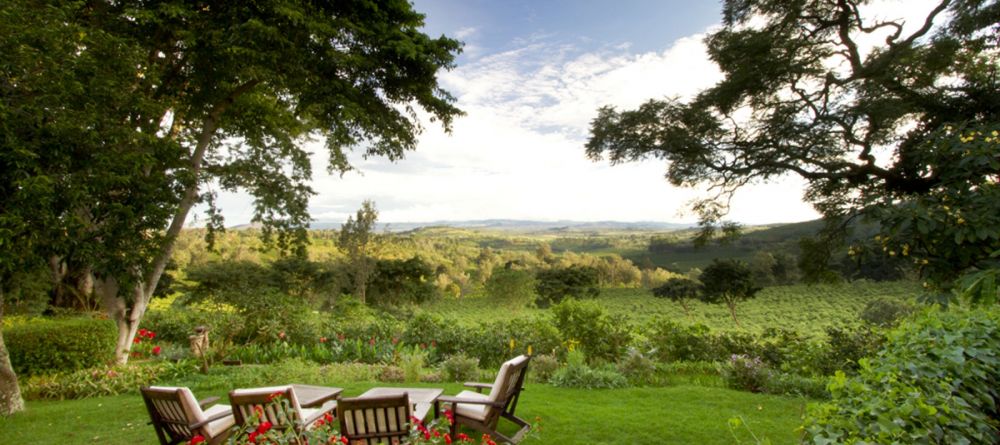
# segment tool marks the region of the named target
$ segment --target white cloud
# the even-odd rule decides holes
[[[670,96],[690,97],[721,79],[718,70],[707,58],[701,35],[681,39],[660,53],[628,54],[621,45],[584,53],[569,45],[550,45],[536,39],[514,50],[488,55],[442,76],[442,85],[458,98],[458,104],[468,115],[455,121],[451,136],[431,124],[421,137],[418,148],[397,166],[381,159],[357,160],[365,175],[351,173],[343,178],[324,176],[317,179],[315,189],[321,193],[311,202],[317,219],[341,220],[365,199],[375,199],[382,221],[423,221],[498,218],[532,219],[693,221],[693,216],[683,213],[689,201],[703,195],[696,190],[672,188],[663,178],[665,166],[657,162],[636,163],[612,167],[587,160],[583,149],[590,123],[598,107],[608,104],[623,108],[635,107],[650,98]],[[816,217],[810,207],[800,202],[801,183],[791,182],[768,187],[751,187],[739,194],[734,202],[732,218],[753,223],[800,220]],[[315,170],[322,173],[324,158],[319,156]],[[320,209],[320,205],[344,205],[333,209]]]

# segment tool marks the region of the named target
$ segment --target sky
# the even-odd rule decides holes
[[[425,222],[488,219],[691,222],[697,219],[689,210],[690,201],[708,196],[705,188],[675,188],[665,180],[666,165],[660,160],[616,165],[588,160],[584,150],[590,123],[599,107],[609,105],[628,110],[650,99],[674,96],[687,99],[722,79],[718,69],[707,57],[702,38],[720,25],[721,3],[713,1],[624,0],[495,1],[479,0],[415,0],[415,9],[427,15],[424,31],[432,36],[447,35],[465,43],[454,70],[440,73],[439,84],[457,98],[457,105],[466,115],[455,120],[451,134],[444,133],[438,124],[427,123],[416,148],[395,164],[383,158],[349,157],[359,171],[340,176],[326,174],[326,160],[321,143],[312,144],[315,195],[309,205],[315,221],[340,222],[356,212],[365,198],[375,201],[381,222]],[[736,194],[727,219],[745,224],[795,222],[818,218],[818,213],[801,199],[805,183],[795,177],[785,177],[772,183],[751,185]],[[252,216],[250,198],[240,194],[220,194],[226,225],[246,224]]]

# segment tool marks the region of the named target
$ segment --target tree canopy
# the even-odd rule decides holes
[[[649,159],[667,161],[667,179],[675,185],[709,184],[715,194],[694,206],[708,229],[725,217],[729,198],[741,186],[794,173],[809,182],[805,197],[834,224],[863,214],[883,223],[891,244],[908,244],[907,254],[913,255],[929,275],[944,283],[969,267],[980,267],[1000,245],[995,203],[999,167],[996,135],[1000,110],[1000,3],[986,0],[941,0],[918,24],[865,16],[865,0],[726,0],[723,9],[724,27],[705,38],[709,55],[725,78],[687,102],[672,98],[651,100],[633,110],[620,111],[610,106],[598,110],[585,151],[594,161],[607,157],[612,164]],[[937,240],[928,237],[931,219],[941,228],[953,227],[959,219],[927,218],[928,213],[945,212],[947,198],[955,201],[951,208],[978,215],[975,230],[958,234],[949,230]],[[960,248],[940,246],[946,236]],[[910,223],[921,224],[920,234],[911,230]]]
[[[451,67],[461,43],[446,37],[431,38],[420,31],[424,19],[406,0],[314,2],[293,0],[269,2],[193,2],[172,0],[156,2],[62,1],[2,2],[0,11],[0,126],[0,200],[0,244],[3,279],[28,267],[8,259],[30,250],[29,263],[53,259],[93,272],[106,311],[119,324],[118,358],[124,361],[146,307],[171,256],[174,241],[196,203],[208,204],[210,229],[224,226],[214,198],[217,191],[247,191],[254,199],[253,221],[283,250],[294,250],[305,242],[312,165],[305,143],[316,138],[325,141],[330,171],[349,171],[348,151],[358,148],[364,156],[382,155],[396,161],[414,146],[424,118],[448,128],[459,112],[452,97],[437,85],[438,72]]]

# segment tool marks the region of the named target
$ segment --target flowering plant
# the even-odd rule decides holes
[[[314,422],[310,429],[297,426],[290,426],[278,427],[271,423],[265,415],[265,411],[273,413],[276,418],[292,419],[292,405],[280,392],[271,395],[268,399],[268,403],[263,406],[256,406],[250,418],[246,419],[245,423],[229,436],[227,444],[232,445],[262,444],[283,445],[334,444],[348,444],[347,439],[339,435],[334,416],[328,413]],[[195,436],[188,445],[197,445],[196,440],[204,441],[203,436]]]
[[[133,345],[131,351],[130,356],[134,358],[153,357],[158,356],[161,352],[161,347],[152,343],[152,340],[156,338],[156,333],[152,331],[143,328],[138,330],[137,334],[133,340]]]

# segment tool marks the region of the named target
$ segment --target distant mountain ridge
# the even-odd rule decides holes
[[[575,221],[569,220],[543,221],[508,219],[487,219],[483,220],[440,221],[424,222],[397,222],[379,223],[376,229],[380,231],[403,232],[432,227],[447,227],[463,229],[480,229],[515,232],[563,231],[570,232],[615,230],[620,231],[639,231],[674,230],[695,227],[695,224],[647,221],[626,222],[618,221]],[[339,230],[342,222],[317,221],[310,224],[310,230]],[[251,228],[255,225],[243,224],[229,228],[237,230]]]

